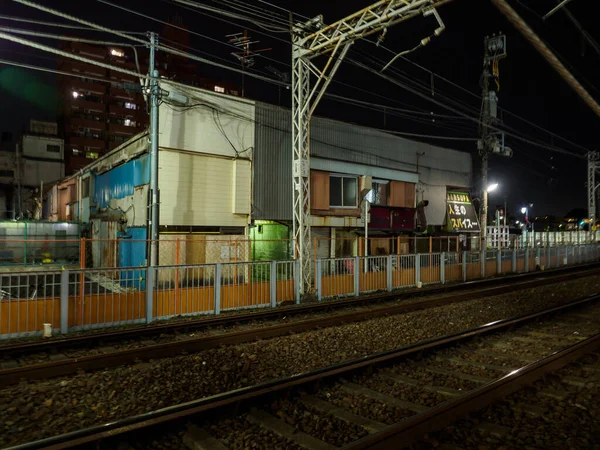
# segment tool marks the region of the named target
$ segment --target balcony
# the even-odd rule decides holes
[[[136,132],[137,131],[136,127],[128,126],[117,124],[112,124],[112,123],[108,125],[108,130],[109,134],[114,134],[128,136],[133,136]]]
[[[90,92],[90,93],[102,96],[106,94],[107,89],[107,85],[102,83],[95,83],[85,82],[74,78],[67,83],[65,83],[65,87],[67,91],[65,95],[72,95],[72,91],[77,91]]]
[[[125,117],[129,117],[133,118],[137,113],[139,111],[131,109],[130,109],[114,104],[109,106],[109,113]]]
[[[139,78],[136,77],[128,74],[113,70],[109,70],[109,75],[110,79],[116,82],[126,82],[130,83],[139,82]]]
[[[87,75],[98,77],[106,77],[107,70],[101,67],[95,66],[95,65],[78,62],[74,62],[73,60],[68,60],[59,60],[59,69],[62,70],[73,72],[85,77]]]
[[[121,88],[111,87],[110,91],[109,92],[111,97],[112,97],[124,100],[134,101],[134,100],[136,96],[134,92],[130,92],[126,90]]]
[[[92,130],[105,131],[106,127],[105,121],[100,121],[75,117],[71,117],[69,121],[70,126],[77,128],[88,128]]]
[[[106,147],[105,142],[103,139],[75,136],[71,136],[67,138],[67,145],[71,147],[76,147],[82,150],[87,149],[92,149],[101,151]]]
[[[100,113],[104,114],[106,110],[106,105],[103,103],[99,103],[91,101],[80,99],[75,99],[71,97],[73,99],[69,103],[72,109],[74,110],[87,111],[91,111],[95,113]]]
[[[99,47],[77,42],[72,42],[70,46],[72,52],[79,54],[84,57],[87,57],[97,59],[105,59],[107,55],[107,51],[105,47]]]

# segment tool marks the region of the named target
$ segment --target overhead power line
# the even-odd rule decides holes
[[[4,15],[0,15],[0,19],[25,23],[40,25],[62,28],[68,29],[90,31],[101,31],[93,28],[82,26],[78,26],[69,24],[54,22],[42,21],[25,18]],[[127,33],[132,34],[147,34],[144,32],[137,32],[127,31]]]
[[[428,73],[431,77],[441,80],[481,101],[481,96],[417,63],[401,55],[402,60]],[[504,113],[510,114],[511,116],[528,124],[553,137],[580,149],[585,151],[589,151],[584,147],[528,120],[519,115],[504,108],[498,108]],[[236,24],[218,16],[208,14],[204,11],[194,8],[187,7],[176,0],[161,0],[170,4],[176,3],[181,8],[211,17],[229,24]],[[308,19],[308,17],[287,9],[262,0],[258,0],[259,2],[287,12],[303,18]],[[257,33],[282,42],[289,45],[293,45],[290,41],[267,33],[259,30],[251,30]],[[444,96],[447,100],[455,104],[460,108],[464,107],[464,103],[459,101],[454,100],[447,96]],[[395,56],[396,52],[382,45],[378,46]],[[378,43],[366,38],[362,39],[374,45]],[[352,86],[334,79],[333,83]],[[430,87],[421,82],[424,89],[429,90]],[[374,92],[369,94],[384,98],[386,98]],[[351,87],[366,92],[370,92],[355,86]],[[512,127],[504,126],[508,129],[512,129],[516,132],[519,132]],[[288,67],[292,67],[289,64],[281,62]],[[239,18],[244,21],[244,16]],[[419,82],[409,78],[413,82]],[[479,111],[473,111],[479,115]],[[440,89],[436,89],[437,94]],[[398,103],[403,103],[391,100]]]
[[[420,92],[385,74],[381,73],[369,66],[361,62],[352,59],[348,59],[355,65],[379,76],[396,85],[432,102],[457,114],[459,114],[478,124],[480,123],[480,119],[466,114],[456,108],[445,104]],[[504,131],[506,135],[530,144],[556,152],[583,159],[587,157],[582,154],[578,154],[556,147],[539,143],[512,133]],[[503,131],[496,127],[491,128],[497,131]]]
[[[48,13],[54,15],[83,24],[90,27],[110,33],[137,42],[146,46],[150,44],[148,41],[110,29],[59,11],[54,9],[43,6],[28,0],[12,0],[14,1]],[[157,45],[156,48],[164,52],[180,56],[235,72],[239,73],[243,73],[248,76],[268,82],[276,85],[285,86],[286,84],[277,80],[250,72],[245,72],[239,69],[219,63],[181,51],[161,45]]]

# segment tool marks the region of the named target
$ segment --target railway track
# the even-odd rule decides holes
[[[178,448],[228,450],[244,448],[251,442],[255,448],[315,449],[322,450],[334,449],[399,448],[418,442],[468,412],[480,409],[499,399],[518,391],[538,379],[600,349],[600,336],[597,324],[600,317],[600,295],[596,294],[548,310],[495,322],[466,331],[290,377],[225,393],[91,428],[12,448],[20,450],[43,448]],[[488,435],[498,432],[491,424],[482,423]],[[530,408],[535,413],[535,405],[522,405]],[[571,377],[570,382],[581,382]]]
[[[194,352],[229,345],[276,337],[321,328],[363,321],[383,316],[410,312],[488,296],[498,295],[576,279],[597,274],[596,266],[586,269],[558,271],[541,275],[509,277],[500,284],[495,279],[491,286],[485,283],[465,292],[463,284],[452,287],[450,294],[428,299],[406,300],[425,293],[432,295],[445,291],[441,289],[403,293],[385,293],[366,297],[257,313],[227,316],[188,323],[165,324],[146,328],[77,336],[73,338],[11,344],[0,347],[4,358],[0,372],[0,386],[6,386],[24,380],[42,379],[71,374],[83,370],[98,370],[134,362],[172,356],[185,352]],[[368,302],[390,302],[395,300],[392,304],[374,306]],[[281,322],[273,325],[269,323],[279,318]],[[247,324],[239,329],[231,329],[242,324]],[[133,339],[135,332],[141,335]],[[361,308],[365,303],[371,306]]]

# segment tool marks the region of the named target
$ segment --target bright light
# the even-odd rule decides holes
[[[220,93],[225,93],[225,88],[223,87],[218,86],[214,86],[214,91]]]
[[[520,221],[516,221],[515,224],[518,225],[520,224]]]
[[[73,91],[72,94],[73,98],[77,99],[79,97],[79,93],[75,91]]]
[[[526,207],[522,207],[521,209],[521,213],[524,214],[528,213],[527,212],[527,208]]]
[[[131,124],[131,120],[129,119],[125,119],[124,121],[124,125],[126,126],[130,126]]]
[[[487,189],[487,192],[491,192],[495,190],[498,186],[498,183],[494,183],[490,185],[489,185]]]
[[[112,50],[110,52],[112,56],[121,57],[123,57],[124,56],[124,52],[120,50],[114,49],[110,49]]]

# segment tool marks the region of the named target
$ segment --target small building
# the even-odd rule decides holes
[[[291,112],[283,108],[193,87],[182,88],[163,79],[161,86],[164,91],[177,93],[187,99],[185,106],[163,98],[159,113],[160,264],[193,264],[291,258],[295,247],[291,243],[292,183]],[[311,126],[311,227],[316,241],[315,256],[324,257],[359,255],[357,239],[365,230],[360,211],[362,198],[369,191],[370,213],[369,236],[375,236],[370,253],[409,252],[402,238],[415,232],[415,212],[421,204],[421,223],[426,220],[428,229],[441,231],[448,221],[449,192],[468,192],[471,180],[471,156],[467,153],[404,139],[382,131],[315,116]],[[150,164],[148,132],[144,131],[54,186],[48,203],[53,209],[49,214],[59,220],[78,220],[88,224],[89,254],[94,266],[140,265],[146,262],[147,250],[143,242],[149,234],[148,215]]]
[[[44,183],[53,183],[64,178],[64,142],[57,134],[58,130],[56,123],[31,120],[28,128],[22,135],[13,151],[0,151],[0,183],[3,187],[2,203],[6,209],[9,202],[13,207],[10,215],[5,210],[2,218],[16,218],[41,219],[42,188]]]

